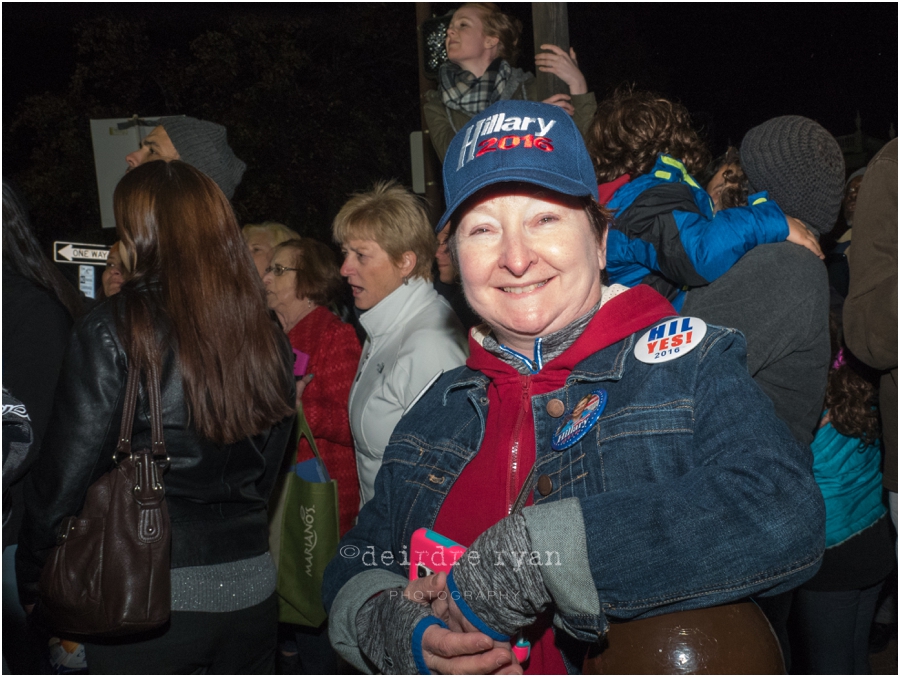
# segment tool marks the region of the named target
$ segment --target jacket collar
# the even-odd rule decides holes
[[[421,278],[411,278],[407,284],[402,284],[394,291],[369,310],[360,316],[360,323],[371,340],[394,331],[407,321],[437,294],[429,282]]]
[[[653,167],[648,173],[635,177],[630,181],[620,186],[611,195],[605,206],[617,213],[625,210],[646,190],[655,186],[668,183],[685,185],[690,188],[695,202],[702,210],[705,218],[712,218],[712,199],[690,174],[680,160],[666,154],[659,154]]]

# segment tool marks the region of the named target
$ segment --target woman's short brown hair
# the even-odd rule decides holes
[[[392,180],[377,182],[369,192],[354,194],[336,215],[333,225],[333,234],[336,242],[343,244],[352,239],[367,239],[375,241],[387,254],[395,265],[401,265],[404,252],[411,251],[416,255],[416,264],[410,276],[431,281],[433,260],[437,249],[437,240],[429,221],[427,212],[421,199],[397,182]]]
[[[334,252],[325,244],[312,238],[300,237],[282,242],[273,249],[272,256],[283,250],[289,250],[291,257],[290,267],[297,268],[295,275],[295,287],[297,298],[306,298],[318,305],[328,306],[338,301],[341,294],[343,282]]]
[[[479,9],[485,36],[499,38],[499,57],[514,65],[519,55],[519,43],[522,30],[522,23],[517,19],[503,13],[495,3],[465,3],[463,7],[471,7]]]
[[[598,181],[602,183],[614,180],[626,173],[633,177],[648,173],[655,163],[658,154],[665,153],[681,161],[692,176],[704,169],[709,159],[709,152],[697,132],[692,128],[688,111],[683,106],[649,92],[619,89],[609,98],[600,102],[586,138],[586,144],[593,160]]]

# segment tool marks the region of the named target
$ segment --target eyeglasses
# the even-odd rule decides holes
[[[293,268],[285,267],[280,264],[275,264],[269,266],[265,268],[265,273],[272,273],[278,277],[282,276],[285,272],[290,271],[297,271],[299,268]]]

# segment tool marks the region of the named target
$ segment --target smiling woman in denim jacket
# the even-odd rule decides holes
[[[510,639],[519,633],[533,645],[526,672],[551,674],[579,669],[589,645],[605,635],[610,622],[711,606],[796,587],[817,571],[824,544],[823,500],[812,476],[810,452],[797,444],[745,370],[745,343],[740,333],[677,315],[669,303],[649,287],[605,286],[605,235],[610,216],[597,205],[593,166],[572,119],[557,107],[534,102],[499,102],[471,120],[450,145],[444,169],[447,210],[436,228],[451,223],[451,244],[468,302],[487,324],[471,330],[467,365],[442,376],[398,423],[387,448],[374,492],[326,573],[324,596],[331,620],[330,638],[338,651],[361,670],[391,673],[423,672],[518,673],[523,670],[511,650]],[[407,584],[411,533],[424,526],[468,548],[450,572]]]

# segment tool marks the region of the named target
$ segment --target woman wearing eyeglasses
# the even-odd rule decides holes
[[[298,383],[298,404],[302,400],[304,413],[330,475],[338,482],[341,534],[346,533],[352,526],[359,507],[359,486],[347,407],[351,387],[361,352],[360,345],[353,327],[341,321],[329,308],[339,300],[343,285],[334,253],[324,243],[308,238],[296,238],[282,243],[273,249],[271,261],[263,276],[269,306],[276,314],[293,348],[309,355],[306,374]],[[297,451],[297,462],[313,458],[313,453],[306,439],[301,439]]]
[[[355,382],[350,394],[349,413],[356,451],[361,493],[360,507],[373,497],[375,478],[380,468],[384,450],[397,422],[427,384],[441,374],[464,364],[467,354],[465,334],[453,310],[432,286],[432,265],[437,243],[422,202],[408,190],[395,182],[382,182],[368,192],[355,195],[342,207],[333,224],[334,237],[342,246],[344,261],[340,271],[350,285],[356,308],[363,312],[359,320],[367,335]]]
[[[268,305],[276,314],[293,348],[310,356],[304,375],[297,383],[297,404],[303,402],[303,411],[330,476],[338,483],[340,531],[342,536],[353,526],[359,509],[359,484],[347,406],[350,391],[361,351],[354,327],[341,321],[330,309],[337,305],[344,288],[334,252],[325,244],[314,239],[297,237],[274,246],[268,266],[263,271],[262,281],[266,289]],[[337,658],[328,641],[326,629],[280,624],[279,663],[280,672],[288,674],[334,674],[337,670]],[[313,453],[307,440],[300,438],[295,459],[300,462],[313,458]]]

